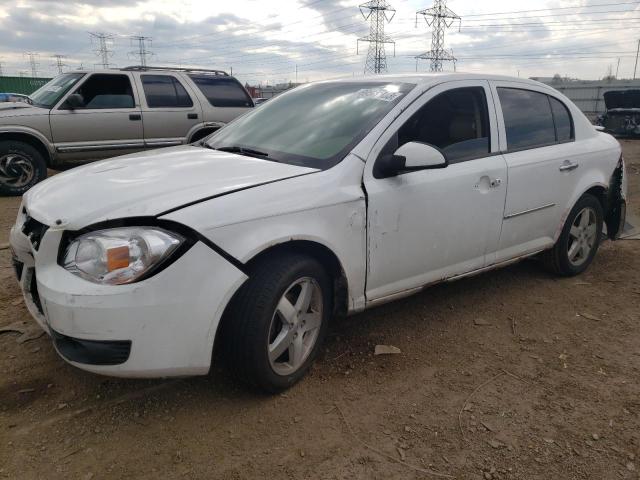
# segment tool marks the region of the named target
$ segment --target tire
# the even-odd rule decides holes
[[[325,337],[333,306],[333,292],[331,279],[319,262],[305,254],[275,254],[256,265],[249,278],[233,298],[226,316],[222,336],[225,352],[225,361],[239,379],[266,392],[275,393],[289,388],[303,377],[317,356]],[[301,301],[303,288],[309,301],[306,309]],[[296,317],[295,312],[305,312]]]
[[[591,194],[584,194],[575,205],[569,214],[558,240],[552,249],[545,253],[543,258],[546,265],[553,273],[562,276],[575,276],[586,270],[595,256],[599,246],[603,224],[603,209],[598,199]],[[584,224],[586,218],[588,223]]]
[[[47,175],[47,168],[46,161],[37,149],[25,142],[8,140],[10,141],[0,141],[0,195],[7,196],[17,196],[23,194],[36,184],[45,179]]]

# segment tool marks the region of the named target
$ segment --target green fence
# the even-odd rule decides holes
[[[0,76],[0,93],[13,93],[30,94],[51,80],[50,78],[13,77],[5,76]]]

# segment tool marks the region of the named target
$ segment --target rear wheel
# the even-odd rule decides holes
[[[545,262],[552,271],[563,276],[571,276],[579,274],[586,270],[594,258],[599,246],[603,223],[603,209],[597,198],[589,194],[585,194],[578,201],[571,211],[564,226],[560,236],[553,249],[545,254]]]
[[[323,267],[313,258],[298,254],[278,254],[261,262],[253,271],[232,302],[224,325],[223,340],[226,344],[227,362],[241,379],[265,391],[274,392],[286,389],[302,378],[316,358],[325,336],[332,309],[332,288],[330,278]]]
[[[26,143],[18,141],[0,141],[0,195],[7,195],[14,196],[23,194],[37,183],[45,179],[47,175],[47,167],[44,159],[37,149]]]

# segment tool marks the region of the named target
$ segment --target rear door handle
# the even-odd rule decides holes
[[[573,163],[569,161],[565,161],[559,168],[560,171],[563,172],[567,171],[571,171],[579,167],[579,165],[577,162]]]
[[[198,114],[196,113],[189,113],[187,116],[188,119],[196,119],[198,118]]]
[[[137,121],[141,120],[141,115],[139,114],[130,114],[129,117],[130,120],[133,121]]]

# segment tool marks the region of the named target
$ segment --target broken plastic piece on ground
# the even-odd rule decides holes
[[[379,355],[398,354],[402,353],[400,349],[394,346],[390,345],[376,345],[374,353],[374,355]]]

